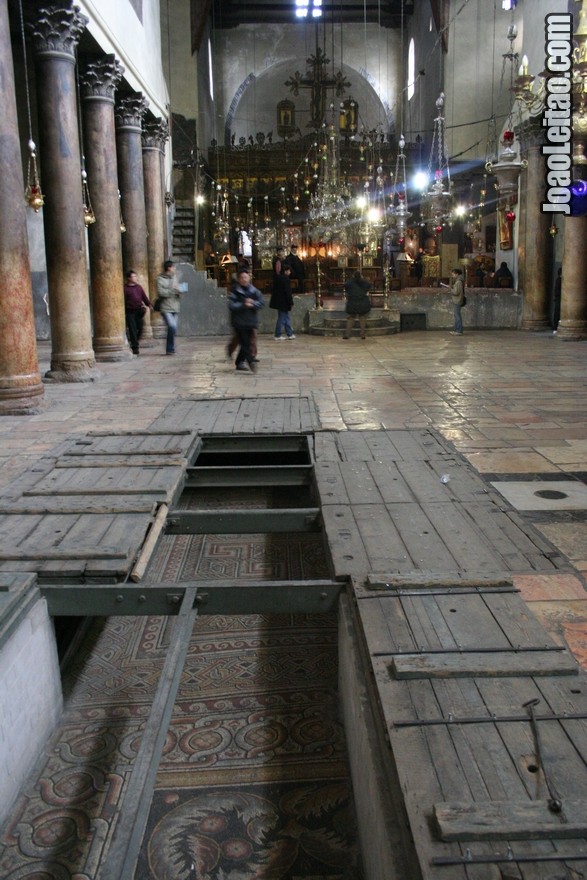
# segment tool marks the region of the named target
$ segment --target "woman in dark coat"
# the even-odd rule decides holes
[[[270,302],[270,308],[277,310],[278,314],[276,324],[274,336],[276,340],[282,340],[281,332],[284,328],[288,339],[295,339],[290,320],[289,313],[293,306],[293,298],[290,279],[291,269],[287,262],[283,267],[282,274],[275,275],[273,282],[273,287]]]
[[[368,292],[372,286],[370,282],[362,276],[359,271],[355,271],[352,278],[344,285],[346,300],[346,311],[347,315],[346,324],[346,329],[343,338],[348,339],[356,321],[358,317],[361,333],[361,338],[366,339],[366,319],[371,307],[370,299]]]

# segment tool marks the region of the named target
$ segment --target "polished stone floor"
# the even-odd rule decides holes
[[[562,342],[550,335],[513,332],[471,332],[458,339],[446,333],[414,331],[391,337],[346,340],[301,336],[291,343],[276,344],[269,338],[260,337],[258,373],[237,372],[225,356],[226,339],[178,339],[178,355],[166,358],[161,340],[142,348],[141,357],[126,362],[100,364],[101,378],[89,384],[47,385],[45,407],[38,415],[0,418],[0,492],[15,477],[62,441],[95,430],[130,430],[147,428],[172,399],[183,396],[203,398],[299,396],[312,397],[323,429],[328,431],[432,428],[448,439],[480,475],[503,495],[504,501],[541,532],[568,558],[574,569],[563,573],[515,575],[514,580],[529,606],[558,641],[566,644],[587,669],[587,342]],[[165,836],[165,814],[202,809],[198,794],[161,786],[150,831]],[[254,814],[261,798],[284,809],[301,794],[285,779],[280,790],[249,791],[247,806]],[[291,850],[291,858],[309,859],[320,828],[307,827],[310,850]],[[324,802],[338,803],[341,794],[322,776]],[[44,342],[39,348],[42,371],[48,370],[50,349]],[[242,792],[231,791],[230,807],[238,810]],[[143,857],[155,876],[160,876],[148,852]],[[242,849],[251,844],[231,830]],[[217,805],[219,814],[228,808],[222,798]],[[127,641],[121,624],[120,641]]]
[[[128,430],[147,427],[171,400],[178,397],[309,396],[315,403],[323,430],[437,428],[489,483],[512,483],[503,499],[529,518],[574,564],[580,584],[587,567],[587,506],[583,506],[587,468],[587,342],[562,342],[548,333],[534,334],[511,331],[470,331],[458,339],[443,332],[411,331],[389,337],[347,340],[301,336],[286,344],[275,344],[270,337],[260,337],[258,373],[237,372],[226,357],[226,338],[179,338],[177,356],[165,357],[162,339],[142,347],[140,357],[125,362],[100,364],[101,378],[89,384],[46,385],[44,410],[38,415],[0,418],[0,489],[60,441],[96,429]],[[49,367],[50,345],[40,342],[39,357],[43,374]],[[562,492],[572,498],[567,507],[555,497]],[[536,507],[528,507],[528,496],[536,499]],[[535,489],[527,484],[539,481]]]

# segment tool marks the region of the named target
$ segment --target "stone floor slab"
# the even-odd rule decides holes
[[[491,484],[515,508],[521,511],[587,510],[587,485],[575,480],[556,480],[542,481],[516,481],[492,482]]]

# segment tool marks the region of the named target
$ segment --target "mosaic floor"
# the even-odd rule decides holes
[[[200,617],[194,629],[166,741],[136,876],[137,880],[244,880],[250,878],[317,880],[361,880],[343,731],[338,715],[336,615]],[[5,880],[94,880],[111,838],[113,819],[131,769],[173,630],[173,621],[163,617],[138,618],[124,617],[95,622],[65,682],[66,706],[62,722],[0,840],[0,876]],[[319,535],[165,537],[149,572],[149,578],[173,579],[216,578],[268,579],[328,577]]]

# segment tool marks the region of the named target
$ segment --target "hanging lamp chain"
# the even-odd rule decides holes
[[[29,137],[27,146],[29,153],[26,184],[24,196],[26,202],[37,214],[44,204],[44,198],[41,187],[37,163],[36,145],[32,135],[32,125],[30,91],[26,45],[24,18],[22,4],[22,0],[19,0],[19,7],[25,81],[26,100]]]

